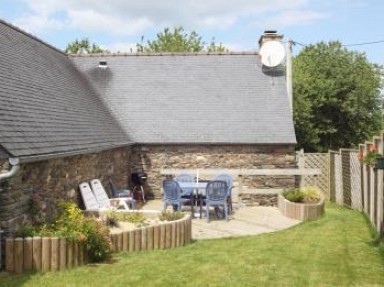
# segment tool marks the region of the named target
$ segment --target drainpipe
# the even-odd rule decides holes
[[[1,174],[0,175],[0,182],[4,180],[8,179],[16,175],[20,169],[20,164],[19,166],[20,161],[19,158],[9,158],[9,162],[12,166],[11,170],[5,173]]]
[[[9,163],[10,163],[12,167],[11,170],[5,173],[0,174],[0,183],[5,180],[10,178],[16,175],[20,169],[20,164],[19,166],[20,161],[19,158],[9,158]],[[0,271],[3,267],[2,256],[2,249],[3,245],[2,240],[2,236],[3,230],[0,229]],[[0,186],[0,192],[3,192],[1,185]]]
[[[286,53],[286,76],[287,90],[290,108],[292,115],[293,113],[293,79],[292,72],[293,74],[292,67],[292,40],[289,38],[287,42]]]

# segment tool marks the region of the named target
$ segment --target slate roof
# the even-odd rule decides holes
[[[250,144],[295,144],[296,142],[292,117],[290,113],[285,83],[285,75],[277,70],[265,72],[262,66],[259,55],[255,53],[230,53],[226,54],[132,54],[72,56],[73,60],[81,71],[83,71],[107,103],[133,141],[139,143],[188,143],[231,144],[235,143]],[[108,68],[104,69],[98,67],[99,61],[107,61]]]
[[[146,54],[70,56],[9,24],[0,19],[0,158],[6,155],[34,160],[52,156],[71,155],[108,149],[134,143],[157,144],[295,144],[296,140],[286,92],[284,73],[278,70],[265,71],[257,53],[199,54]],[[104,69],[98,67],[99,61],[107,61],[108,68]]]
[[[100,150],[123,145],[131,142],[126,135],[94,89],[75,66],[66,54],[48,45],[28,34],[0,20],[0,145],[12,156],[22,157],[72,153],[82,153],[86,151]]]

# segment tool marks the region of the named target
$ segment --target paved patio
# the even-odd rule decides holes
[[[265,207],[261,206],[253,207],[245,207],[238,204],[234,203],[234,212],[230,215],[230,219],[228,222],[222,219],[218,220],[214,218],[208,224],[204,215],[202,219],[198,218],[193,219],[192,234],[193,239],[206,239],[239,236],[254,235],[282,230],[291,227],[301,222],[283,216],[276,207]],[[163,202],[160,200],[153,200],[147,202],[142,209],[162,210],[163,206]],[[189,207],[185,207],[184,211],[190,211]]]

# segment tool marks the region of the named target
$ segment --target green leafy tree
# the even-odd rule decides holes
[[[382,128],[382,101],[379,90],[382,86],[379,67],[368,62],[364,54],[346,50],[339,41],[326,43],[322,42],[305,48],[293,59],[294,75],[294,100],[293,104],[295,129],[299,147],[309,151],[323,152],[332,149],[355,147],[370,137]]]
[[[84,52],[87,53],[92,54],[103,53],[107,53],[110,51],[100,48],[97,44],[93,43],[91,44],[88,38],[84,38],[80,40],[76,39],[75,41],[68,44],[65,51],[69,53],[75,54]]]
[[[202,41],[202,37],[198,35],[195,31],[188,33],[181,27],[175,27],[172,32],[169,28],[164,28],[164,30],[157,34],[157,39],[151,41],[147,41],[147,45],[143,44],[144,36],[142,36],[141,43],[137,43],[137,50],[140,52],[198,52],[205,50],[209,52],[224,52],[228,50],[221,44],[216,44],[214,37],[208,46],[206,46],[206,43]]]

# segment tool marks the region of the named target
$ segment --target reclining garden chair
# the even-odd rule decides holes
[[[98,189],[95,193],[87,182],[84,182],[79,185],[80,191],[84,204],[86,211],[97,211],[109,209],[129,209],[125,201],[118,199],[112,199],[110,200],[106,194],[104,195]]]
[[[96,211],[100,210],[100,206],[93,193],[92,190],[87,182],[84,182],[79,185],[80,192],[86,210],[89,211]]]
[[[109,183],[112,195],[112,198],[117,198],[121,199],[126,200],[128,204],[132,209],[136,209],[136,201],[133,197],[133,193],[128,189],[117,189],[111,177],[109,179]]]
[[[123,206],[122,210],[123,209],[129,209],[128,206],[132,206],[134,209],[135,205],[135,201],[132,198],[128,197],[124,197],[114,198],[110,199],[107,194],[104,188],[99,179],[94,179],[90,181],[90,185],[93,192],[95,196],[99,203],[100,207],[104,208],[108,208],[111,207],[111,202],[115,203],[116,205],[116,200],[119,204],[119,207]]]

